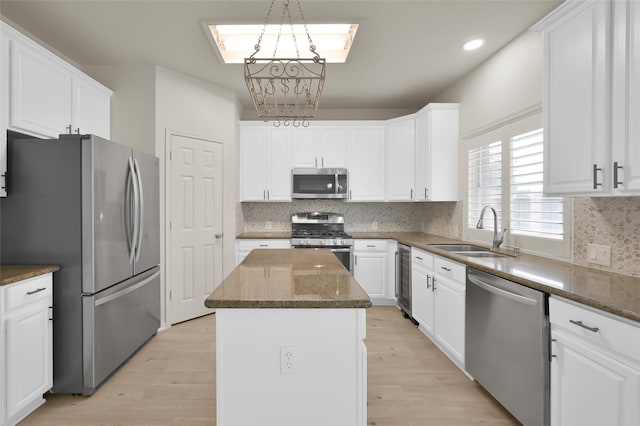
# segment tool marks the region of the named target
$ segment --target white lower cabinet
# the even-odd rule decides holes
[[[279,248],[282,249],[286,249],[290,248],[290,239],[241,239],[236,241],[236,265],[240,264],[247,255],[254,249],[266,249],[270,248],[275,249]]]
[[[387,271],[388,265],[387,244],[387,240],[356,240],[354,243],[354,256],[353,275],[356,280],[372,299],[383,299],[387,297]]]
[[[412,316],[418,323],[420,330],[432,340],[454,363],[464,370],[465,313],[466,269],[464,265],[431,254],[412,247]]]
[[[0,356],[0,376],[2,415],[0,425],[15,425],[44,402],[43,394],[51,389],[53,380],[52,369],[53,360],[52,341],[52,273],[40,276],[0,287],[0,322],[2,329],[0,336],[6,349]]]
[[[593,425],[630,426],[640,425],[640,326],[605,313],[552,296],[549,300],[552,345],[551,350],[551,426]]]

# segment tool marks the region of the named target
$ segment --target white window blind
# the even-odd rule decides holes
[[[485,205],[489,205],[495,209],[498,216],[498,230],[501,226],[502,172],[502,141],[496,141],[473,148],[468,151],[468,212],[467,219],[469,228],[475,228],[479,218],[481,210]],[[493,229],[493,215],[485,213],[484,222],[486,229]]]
[[[510,214],[510,232],[521,235],[562,240],[563,236],[563,198],[543,197],[543,128],[511,137]]]

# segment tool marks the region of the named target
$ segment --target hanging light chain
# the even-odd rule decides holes
[[[301,5],[299,0],[296,0],[299,13],[302,20],[305,31],[308,39],[309,45],[309,50],[315,55],[315,59],[319,59],[320,57],[318,53],[316,53],[316,47],[313,43],[312,39],[309,33],[306,21],[302,10]]]
[[[261,46],[260,46],[268,24],[272,10],[276,0],[272,0],[268,9],[268,10],[263,26],[260,36],[258,38],[257,44],[253,46],[255,50],[254,53],[249,57],[252,58],[260,51]]]

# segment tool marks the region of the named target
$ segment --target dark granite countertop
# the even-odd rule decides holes
[[[19,281],[45,274],[50,272],[54,272],[60,269],[58,265],[0,265],[0,286],[8,285]]]
[[[212,308],[368,308],[372,304],[370,298],[330,250],[262,249],[256,249],[251,252],[208,297],[205,301],[205,306]]]
[[[538,290],[579,302],[640,323],[640,278],[598,270],[532,255],[520,254],[516,256],[481,258],[471,258],[432,248],[428,244],[451,243],[459,243],[463,241],[419,232],[352,232],[353,239],[391,239],[438,255]],[[252,233],[252,238],[259,238],[260,233]],[[286,234],[282,238],[289,238]]]

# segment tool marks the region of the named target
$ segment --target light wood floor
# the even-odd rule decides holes
[[[63,395],[46,395],[47,402],[23,421],[20,425],[72,426],[102,426],[215,425],[215,314],[179,324],[157,335],[90,397]],[[470,380],[456,367],[394,307],[375,307],[367,310],[368,383],[368,425],[382,426],[514,425],[519,424],[478,385]]]

